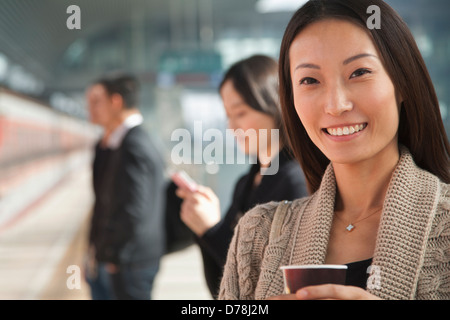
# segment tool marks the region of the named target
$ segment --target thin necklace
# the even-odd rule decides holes
[[[346,228],[347,231],[350,232],[354,230],[356,226],[355,225],[355,224],[368,218],[378,212],[382,209],[382,205],[381,207],[377,208],[378,209],[374,211],[365,217],[356,221],[352,222],[349,223]],[[335,213],[335,215],[337,218],[345,223],[347,223],[346,222]]]

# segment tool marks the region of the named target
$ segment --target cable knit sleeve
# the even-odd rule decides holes
[[[450,299],[450,185],[441,183],[441,197],[438,205],[437,210],[429,237],[424,262],[419,280],[416,299],[435,300],[443,299],[447,300]]]
[[[237,227],[229,248],[225,267],[220,289],[219,299],[228,300],[251,300],[255,299],[255,290],[259,277],[261,266],[262,258],[269,239],[269,235],[274,212],[277,205],[276,201],[270,203],[259,205],[249,211],[241,218]]]

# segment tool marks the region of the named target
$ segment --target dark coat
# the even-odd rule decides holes
[[[106,150],[97,145],[93,168],[93,181],[96,200],[92,220],[89,241],[95,248],[97,261],[119,264],[134,264],[151,263],[156,261],[163,255],[165,241],[163,213],[164,201],[164,165],[157,150],[149,136],[140,125],[129,130],[118,149],[114,150]]]
[[[235,187],[231,205],[223,219],[217,224],[206,232],[202,237],[197,239],[201,249],[203,260],[205,276],[208,287],[213,297],[217,297],[223,270],[226,260],[227,251],[233,235],[235,226],[244,213],[258,204],[274,201],[291,200],[307,196],[307,188],[303,172],[298,163],[289,155],[287,151],[282,150],[279,155],[279,169],[277,173],[273,175],[264,175],[259,185],[255,189],[253,186],[255,175],[261,169],[258,163],[251,167],[249,173],[241,177],[238,181]]]

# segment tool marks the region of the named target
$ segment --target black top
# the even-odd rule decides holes
[[[163,174],[164,165],[158,151],[147,133],[140,125],[129,130],[118,149],[111,150],[101,148],[97,143],[93,169],[93,178],[95,201],[89,237],[89,243],[95,247],[97,261],[119,264],[133,264],[152,263],[159,259],[164,252],[163,203],[165,197],[163,192],[164,178]]]
[[[273,201],[292,200],[307,196],[307,189],[303,173],[297,161],[292,158],[286,150],[282,150],[279,154],[279,168],[277,173],[273,175],[263,175],[261,182],[257,187],[254,187],[254,179],[260,168],[259,164],[252,165],[248,174],[241,177],[238,181],[235,187],[231,204],[224,218],[217,224],[206,232],[202,237],[197,239],[202,252],[205,276],[208,287],[213,297],[217,298],[219,288],[226,259],[228,248],[234,233],[234,229],[242,215],[256,205]]]
[[[365,260],[354,262],[346,264],[348,267],[346,275],[346,285],[356,286],[364,289],[366,288],[367,282],[369,276],[368,269],[372,262],[372,259]]]

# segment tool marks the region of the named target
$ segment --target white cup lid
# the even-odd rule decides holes
[[[338,265],[328,264],[325,264],[321,265],[294,265],[286,266],[282,266],[279,268],[283,270],[286,269],[348,269],[348,266],[346,265]]]

